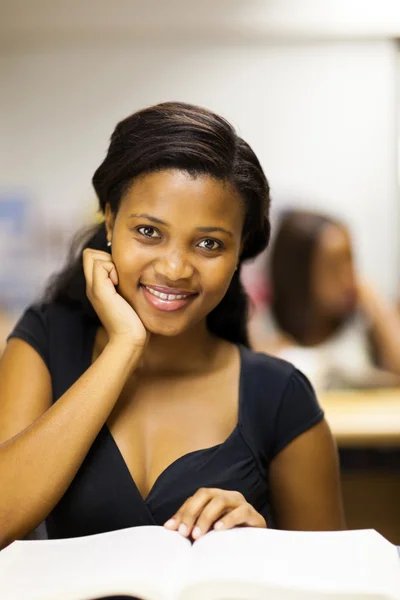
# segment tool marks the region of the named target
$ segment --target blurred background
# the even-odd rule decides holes
[[[364,302],[369,323],[376,313],[392,322],[392,339],[386,340],[391,356],[400,355],[400,321],[396,321],[400,294],[399,113],[399,72],[400,3],[396,0],[212,0],[192,1],[78,0],[0,0],[0,353],[7,334],[25,307],[39,295],[48,276],[64,262],[72,233],[96,218],[97,205],[90,177],[105,155],[111,132],[120,119],[142,107],[172,99],[203,105],[227,117],[256,152],[271,184],[274,233],[288,210],[327,215],[340,222],[351,248],[351,271],[355,278],[342,293],[358,292],[359,276],[374,290]],[[316,342],[299,339],[289,329],[284,332],[292,341],[291,347],[306,348],[308,353],[287,355],[308,372],[318,391],[341,450],[345,501],[350,526],[374,526],[400,545],[400,459],[400,361],[385,362],[385,351],[371,352],[376,377],[347,377],[313,379],[314,352],[331,339],[321,334]],[[243,281],[252,300],[252,341],[263,351],[269,350],[269,321],[273,295],[268,254],[243,269]],[[345,362],[352,365],[351,342]],[[339,257],[337,271],[344,272],[344,261]],[[394,377],[380,379],[383,370]],[[333,364],[329,352],[324,363]],[[335,347],[343,348],[341,337]]]

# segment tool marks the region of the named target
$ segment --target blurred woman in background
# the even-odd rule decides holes
[[[307,374],[316,388],[388,386],[400,385],[400,318],[396,310],[383,299],[378,292],[359,278],[355,271],[351,239],[348,231],[342,223],[324,215],[301,211],[288,211],[280,220],[270,258],[271,303],[267,313],[258,313],[252,320],[250,326],[253,346],[257,349],[282,357],[294,363]]]

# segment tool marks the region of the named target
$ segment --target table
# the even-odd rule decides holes
[[[394,389],[364,390],[325,392],[319,395],[319,400],[329,424],[339,446],[352,447],[372,447],[376,448],[389,447],[400,447],[400,388]]]
[[[390,389],[339,391],[326,392],[319,395],[319,400],[343,458],[346,452],[355,452],[363,459],[361,463],[367,463],[358,468],[342,469],[341,480],[347,524],[348,528],[372,528],[377,530],[393,543],[400,545],[400,461],[399,457],[400,447],[400,389]],[[372,452],[379,461],[372,461],[368,454]],[[391,459],[388,466],[387,458]]]

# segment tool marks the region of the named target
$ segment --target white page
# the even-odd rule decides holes
[[[211,532],[196,542],[192,548],[191,567],[185,585],[194,584],[191,594],[182,592],[181,599],[214,598],[265,598],[265,588],[268,583],[268,600],[285,600],[309,598],[350,598],[354,597],[400,599],[400,564],[397,549],[374,530],[331,532],[297,532],[243,528],[238,528],[224,532]],[[240,585],[247,580],[252,586]],[[220,584],[206,585],[210,580]],[[228,586],[222,582],[232,582]]]
[[[6,600],[83,600],[103,596],[120,594],[135,595],[151,600],[163,600],[170,597],[176,564],[185,565],[190,555],[190,542],[178,534],[161,527],[143,526],[84,537],[60,540],[16,541],[0,553],[0,598]]]

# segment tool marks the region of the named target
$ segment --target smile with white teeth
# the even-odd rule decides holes
[[[146,286],[144,286],[148,292],[161,299],[170,301],[173,300],[178,300],[182,299],[187,298],[190,294],[183,295],[169,294],[162,293],[150,288]]]

